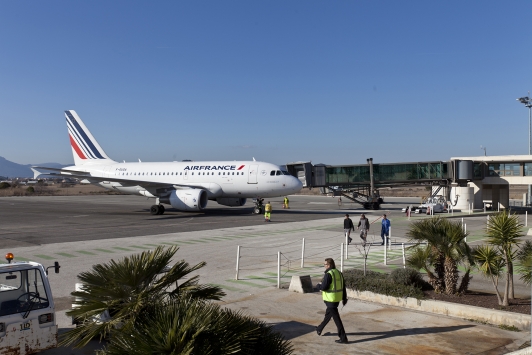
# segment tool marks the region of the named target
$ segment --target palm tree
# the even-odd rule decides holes
[[[67,312],[67,316],[72,316],[80,326],[63,334],[60,344],[65,345],[73,344],[77,347],[83,347],[95,336],[106,337],[118,329],[130,330],[134,328],[138,318],[153,313],[161,303],[185,297],[201,300],[219,300],[224,294],[219,287],[213,286],[199,285],[197,275],[179,284],[178,282],[191,273],[203,267],[207,263],[203,262],[193,266],[182,260],[169,267],[170,263],[178,248],[174,246],[168,248],[158,247],[153,251],[147,251],[116,261],[112,260],[105,264],[94,265],[91,271],[81,273],[77,276],[82,285],[82,290],[70,293],[75,297],[73,309]]]
[[[502,301],[498,287],[498,281],[503,269],[505,265],[502,257],[498,250],[488,245],[483,245],[475,248],[472,252],[477,266],[482,275],[490,278],[492,282],[495,289],[498,300],[499,305],[508,306],[508,300],[506,297]]]
[[[518,216],[515,214],[511,215],[508,211],[503,211],[490,217],[487,228],[488,243],[497,247],[503,256],[506,267],[505,294],[504,298],[512,299],[514,298],[513,275],[513,260],[515,256],[513,248],[519,245],[520,238],[523,236],[522,230],[523,224],[519,222]]]
[[[520,279],[524,281],[525,284],[530,285],[532,281],[532,241],[526,241],[524,245],[519,250],[516,255],[519,262],[518,267],[518,272],[521,276],[520,275]]]
[[[433,265],[432,255],[431,251],[432,249],[429,245],[424,246],[418,245],[412,249],[408,256],[406,260],[406,264],[417,270],[423,270],[426,272],[429,279],[429,284],[434,288],[435,292],[439,293],[443,293],[445,289],[443,279],[442,277],[438,277],[436,269]]]
[[[228,354],[262,355],[271,354],[292,354],[292,348],[289,342],[285,340],[281,334],[273,331],[272,327],[259,320],[246,316],[241,313],[222,308],[215,304],[207,304],[196,299],[187,298],[174,300],[156,310],[151,316],[140,321],[137,326],[127,332],[121,331],[111,338],[107,349],[98,353],[102,355],[189,354],[223,355]]]
[[[467,289],[470,279],[471,251],[465,240],[468,234],[464,232],[460,222],[452,222],[445,218],[437,217],[414,222],[406,233],[414,243],[414,254],[409,259],[409,265],[413,267],[418,267],[425,269],[429,276],[429,281],[435,289],[436,292],[442,292],[451,295],[459,293],[464,293]],[[458,268],[458,264],[463,264],[466,268],[466,272],[459,287],[458,286],[459,275]],[[430,275],[428,271],[429,264],[433,269]],[[424,251],[422,244],[426,244]],[[425,256],[425,261],[420,259]],[[424,264],[426,267],[419,267]]]

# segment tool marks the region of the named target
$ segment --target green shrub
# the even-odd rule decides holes
[[[31,186],[26,189],[26,193],[32,194],[36,192],[35,191],[34,187]]]
[[[0,185],[0,189],[5,189],[11,187],[11,185],[9,183],[5,182],[1,182]]]
[[[354,269],[350,269],[343,272],[346,288],[352,289],[358,291],[368,291],[380,294],[396,297],[411,297],[419,299],[424,298],[423,290],[419,287],[412,285],[405,285],[401,283],[397,283],[390,279],[389,274],[380,273],[371,271],[367,271],[365,277],[362,270]]]
[[[401,268],[393,270],[387,277],[389,281],[407,286],[414,286],[423,290],[431,289],[431,286],[423,278],[419,271],[411,268]]]

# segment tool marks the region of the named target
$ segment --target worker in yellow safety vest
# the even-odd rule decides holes
[[[347,344],[348,340],[338,311],[340,300],[344,306],[347,302],[347,295],[344,281],[342,273],[336,269],[334,260],[328,257],[325,261],[324,266],[326,269],[322,282],[317,285],[317,288],[322,291],[322,297],[327,308],[324,319],[320,325],[315,328],[318,335],[321,335],[324,328],[327,325],[331,318],[333,318],[337,328],[339,339],[334,341],[338,343]]]
[[[284,201],[283,208],[288,209],[289,207],[289,200],[287,196],[284,199]]]
[[[265,222],[271,222],[271,218],[270,220],[272,208],[270,201],[269,200],[265,206]]]

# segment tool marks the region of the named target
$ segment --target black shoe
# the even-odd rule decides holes
[[[319,337],[321,335],[321,331],[317,328],[319,327],[315,327],[316,332]]]
[[[385,244],[383,243],[379,244],[382,246]]]
[[[336,344],[337,343],[347,344],[348,342],[348,340],[347,339],[343,340],[341,339],[335,340]]]

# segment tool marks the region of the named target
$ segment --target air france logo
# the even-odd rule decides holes
[[[189,171],[196,170],[203,170],[207,171],[216,170],[234,170],[242,170],[245,166],[246,165],[242,165],[237,168],[236,165],[230,165],[218,166],[214,165],[210,166],[200,166],[194,165],[196,166],[187,166],[183,169],[186,170],[191,170]]]

